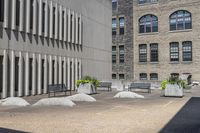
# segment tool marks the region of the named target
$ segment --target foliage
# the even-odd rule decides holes
[[[167,84],[176,84],[180,86],[181,88],[182,86],[184,90],[186,87],[186,81],[179,79],[179,77],[171,77],[167,80],[164,80],[161,84],[161,88],[164,90],[165,89]]]
[[[77,87],[81,86],[79,85],[82,84],[90,83],[93,84],[96,88],[99,84],[99,81],[94,77],[87,76],[83,77],[81,80],[77,80],[76,83]]]

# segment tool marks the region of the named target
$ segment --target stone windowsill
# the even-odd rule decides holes
[[[151,35],[156,35],[160,33],[158,32],[151,32],[149,33],[138,33],[138,36]]]
[[[179,30],[169,31],[169,33],[173,33],[186,32],[192,32],[192,29],[188,29],[184,30]]]

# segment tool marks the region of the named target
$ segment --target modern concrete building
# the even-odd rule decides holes
[[[134,80],[137,81],[161,81],[168,78],[172,75],[185,75],[189,74],[192,75],[192,80],[200,81],[200,72],[199,68],[200,64],[200,49],[199,45],[200,41],[200,7],[200,0],[138,0],[134,0],[133,8],[134,16]]]
[[[1,98],[17,96],[26,96],[47,93],[47,85],[61,83],[66,84],[70,88],[75,89],[75,81],[85,75],[95,76],[100,80],[111,80],[111,20],[112,15],[111,2],[108,0],[33,0],[0,0],[0,88]]]
[[[200,1],[198,0],[132,0],[121,2],[121,0],[112,0],[112,2],[116,7],[117,10],[113,11],[113,17],[115,18],[116,14],[125,15],[132,16],[133,13],[132,21],[133,26],[126,24],[126,29],[134,29],[130,33],[132,36],[132,46],[128,47],[130,53],[127,53],[128,57],[124,58],[132,65],[132,69],[126,72],[130,74],[132,78],[126,80],[138,82],[156,82],[161,81],[168,78],[172,75],[192,75],[192,80],[200,81],[200,73],[199,69],[200,63],[200,55],[199,53],[200,49],[199,45],[200,39],[200,28],[199,24],[200,20]],[[117,58],[116,64],[113,57],[113,73],[119,71],[121,74],[128,65],[125,62],[122,67],[117,67],[120,60]],[[118,29],[115,36],[114,34],[113,38],[114,46],[120,44],[121,46],[121,43],[116,37],[118,37]],[[118,18],[113,20],[113,32],[116,28],[115,21],[119,23]],[[132,5],[132,9],[126,6],[128,2],[128,5]],[[115,51],[119,51],[114,48],[112,53],[115,53]],[[131,10],[132,13],[127,12]],[[124,40],[122,43],[126,44]],[[118,52],[116,53],[117,57],[118,57]],[[121,38],[123,37],[119,36],[120,40]],[[132,61],[129,61],[131,57]]]
[[[112,0],[112,12],[113,10],[112,17],[112,79],[115,80],[132,80],[134,71],[133,70],[133,0]]]

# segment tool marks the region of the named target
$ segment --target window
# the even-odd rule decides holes
[[[64,25],[65,15],[65,11],[62,11],[62,36],[64,39]],[[79,21],[78,20],[78,22],[79,22]],[[78,28],[78,27],[77,26],[77,28]]]
[[[19,26],[20,16],[20,0],[16,0],[16,13],[15,11],[16,15],[16,26]]]
[[[112,10],[116,10],[117,8],[117,0],[112,0]]]
[[[56,9],[57,8],[53,7],[53,35],[55,35],[55,19],[56,13]]]
[[[113,18],[112,21],[112,35],[116,35],[117,23],[116,18]]]
[[[192,42],[190,41],[185,41],[187,42],[183,42],[182,46],[183,54],[183,61],[192,61]]]
[[[32,31],[33,27],[33,16],[32,18],[33,14],[34,4],[34,0],[31,0],[30,3],[31,4],[30,7],[30,28]]]
[[[71,14],[70,29],[70,35],[71,33],[70,38],[71,42],[72,40],[72,35],[73,23],[73,14]]]
[[[154,32],[158,32],[158,18],[156,16],[149,14],[150,15],[146,15],[140,18],[139,21],[139,33],[147,33]]]
[[[150,76],[150,80],[158,80],[158,74],[156,73],[151,73]]]
[[[116,46],[112,46],[112,63],[116,63]]]
[[[125,21],[124,17],[120,17],[119,20],[120,26],[119,31],[120,29],[119,33],[120,31],[120,35],[124,35],[124,33]]]
[[[145,44],[140,44],[139,47],[139,62],[147,62],[147,45]]]
[[[152,3],[157,3],[159,1],[157,0],[139,0],[139,4]]]
[[[174,78],[179,78],[179,73],[171,73],[171,77]]]
[[[119,61],[120,63],[124,63],[124,54],[125,54],[124,50],[124,46],[119,46]]]
[[[170,31],[176,30],[180,30],[191,29],[192,27],[192,20],[191,13],[187,12],[189,11],[179,10],[181,11],[177,11],[170,15]]]
[[[171,62],[175,61],[179,61],[179,43],[177,42],[173,42],[171,43],[170,44],[170,61],[173,61]]]
[[[140,80],[147,80],[147,74],[145,73],[140,73]]]
[[[125,79],[125,78],[124,74],[119,74],[119,79],[121,80]]]
[[[151,62],[158,62],[158,44],[156,43],[152,43],[154,44],[150,44],[150,58]]]
[[[116,74],[112,74],[112,79],[117,79],[117,78]]]
[[[4,22],[4,0],[0,0],[0,22]]]
[[[46,5],[43,1],[42,8],[42,16],[43,14],[42,19],[42,32],[46,31],[45,30],[45,7]]]

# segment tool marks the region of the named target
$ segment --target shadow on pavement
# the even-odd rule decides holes
[[[11,129],[3,128],[0,127],[0,133],[29,133],[31,132],[27,132],[15,130]]]
[[[192,98],[191,98],[177,114],[172,119],[159,133],[200,133],[200,97],[194,97]]]

